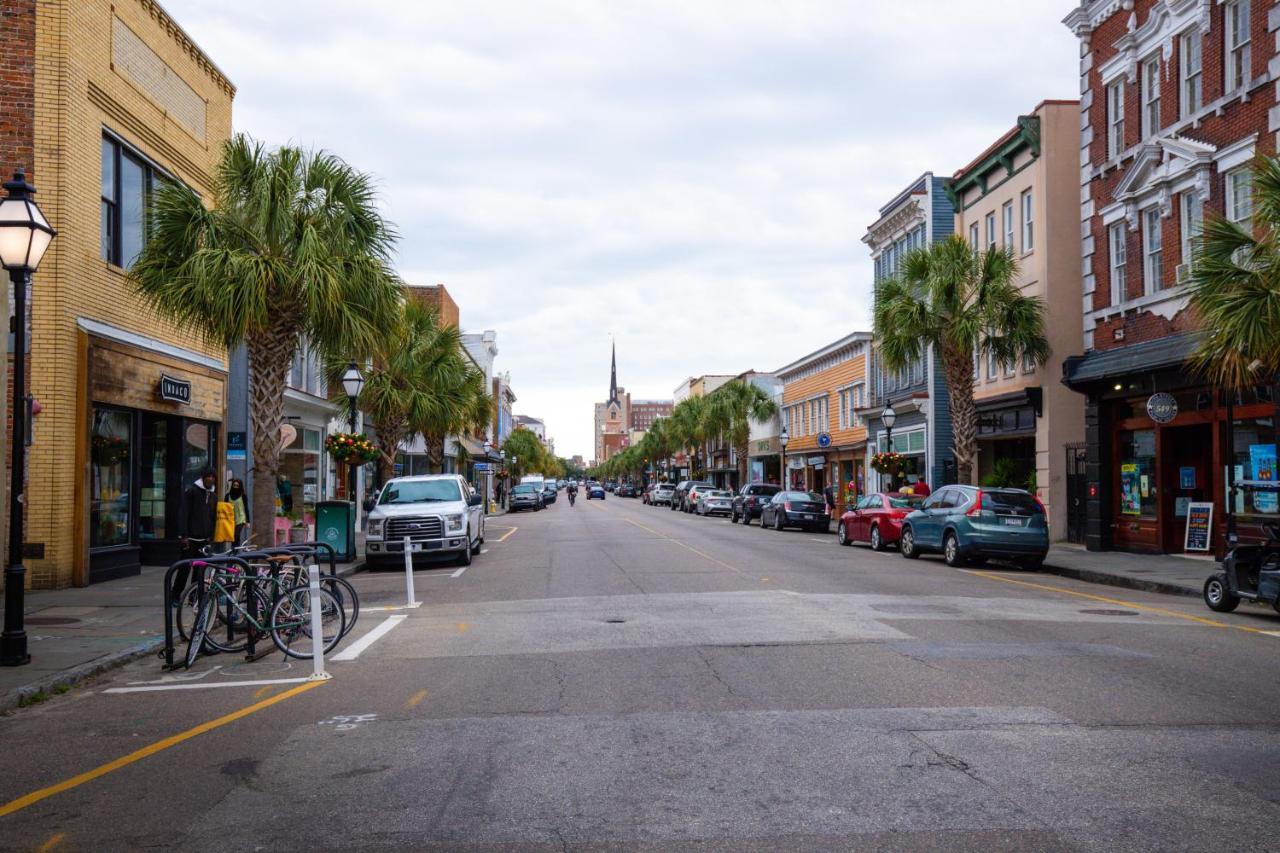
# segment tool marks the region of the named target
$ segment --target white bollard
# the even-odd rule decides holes
[[[414,584],[413,569],[413,554],[410,536],[405,536],[403,542],[404,560],[406,576],[406,587],[407,595],[406,608],[417,608],[419,605],[416,600]]]
[[[320,592],[320,571],[318,565],[307,566],[309,577],[311,629],[312,631],[313,672],[307,680],[329,680],[332,676],[325,671],[324,660],[324,642],[322,620],[322,606]]]

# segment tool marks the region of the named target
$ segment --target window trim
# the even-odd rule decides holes
[[[1163,289],[1163,241],[1161,212],[1159,206],[1152,206],[1143,211],[1143,246],[1144,294],[1151,295],[1159,292]],[[1158,238],[1158,244],[1153,249],[1152,237]],[[1159,268],[1154,268],[1157,260]]]
[[[1002,212],[1004,236],[1004,247],[1012,252],[1015,245],[1015,221],[1014,204],[1012,200],[1008,200],[1002,206]]]
[[[1181,263],[1190,265],[1193,258],[1193,240],[1195,236],[1193,229],[1198,230],[1203,227],[1204,207],[1198,190],[1192,188],[1180,193]],[[1191,216],[1190,203],[1193,199],[1198,203],[1199,217],[1193,221]]]
[[[1203,87],[1203,39],[1198,27],[1194,27],[1179,35],[1179,98],[1180,118],[1185,119],[1197,112],[1204,106]],[[1196,67],[1193,72],[1188,63],[1193,52],[1187,48],[1195,46],[1194,52],[1197,62]],[[1193,83],[1196,95],[1195,104],[1191,103],[1190,90]]]
[[[997,246],[996,223],[996,215],[994,211],[985,213],[986,237],[987,237],[985,247],[987,251],[993,250]]]
[[[99,222],[101,227],[101,203],[112,203],[114,232],[111,236],[111,243],[109,253],[104,257],[101,252],[105,242],[100,232],[99,237],[100,258],[118,269],[129,269],[123,265],[122,190],[122,163],[126,156],[137,162],[142,167],[144,178],[144,217],[142,246],[145,247],[147,240],[147,224],[145,216],[146,201],[154,191],[158,177],[164,180],[186,184],[133,145],[108,128],[103,127],[100,134],[101,145],[113,145],[114,199],[101,198]]]
[[[1223,31],[1224,83],[1224,94],[1230,95],[1248,86],[1252,78],[1251,26],[1252,22],[1252,9],[1249,0],[1228,0],[1224,5]],[[1244,39],[1232,45],[1231,40],[1234,35],[1231,20],[1233,14],[1237,14],[1243,8],[1244,26]],[[1236,58],[1240,54],[1243,60],[1240,79],[1236,79],[1237,65]]]
[[[1024,256],[1034,250],[1034,198],[1032,189],[1028,189],[1021,192],[1022,221],[1022,236],[1021,252]]]
[[[1110,303],[1112,307],[1121,305],[1128,299],[1127,282],[1127,225],[1122,221],[1108,226]]]
[[[1125,81],[1121,79],[1110,84],[1107,88],[1107,104],[1108,114],[1107,127],[1108,139],[1107,144],[1109,158],[1119,157],[1125,149],[1124,133],[1125,127]]]
[[[1162,94],[1160,77],[1161,63],[1160,53],[1156,53],[1141,60],[1141,120],[1142,138],[1145,140],[1158,133],[1161,128],[1161,119],[1160,115]],[[1154,108],[1154,127],[1152,112]]]
[[[1225,177],[1225,190],[1224,211],[1226,218],[1237,224],[1251,223],[1252,217],[1252,172],[1248,166],[1228,171]],[[1236,183],[1241,180],[1244,182],[1247,188],[1249,210],[1247,215],[1241,216],[1236,208]]]

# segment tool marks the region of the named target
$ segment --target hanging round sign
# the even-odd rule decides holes
[[[829,434],[825,432],[823,432],[818,435],[817,440],[818,446],[822,448],[826,448],[830,446],[831,442],[831,438]]]
[[[1177,401],[1174,396],[1166,392],[1158,392],[1149,397],[1146,407],[1148,414],[1155,423],[1166,424],[1175,419],[1178,413]]]

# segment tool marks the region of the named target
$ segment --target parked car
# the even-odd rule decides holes
[[[635,497],[637,492],[637,487],[630,483],[623,483],[618,486],[615,493],[619,497]]]
[[[990,558],[1010,559],[1029,569],[1039,568],[1049,550],[1049,533],[1045,509],[1038,499],[1025,490],[1010,488],[982,488],[965,485],[945,486],[930,495],[921,506],[903,519],[898,548],[903,556],[914,559],[924,552],[941,552],[949,566],[960,566],[971,562],[980,565]]]
[[[779,491],[763,509],[761,517],[761,527],[772,527],[779,531],[788,526],[798,527],[819,532],[827,532],[828,526],[825,499],[820,493],[801,491]]]
[[[702,482],[691,484],[684,498],[683,511],[687,513],[694,513],[699,496],[703,492],[718,488],[713,484]]]
[[[695,500],[695,513],[702,516],[721,515],[731,515],[733,494],[731,490],[715,489],[702,489],[697,491],[697,496]]]
[[[712,487],[712,484],[704,481],[686,480],[677,484],[673,498],[672,510],[689,511],[687,508],[688,495],[689,491],[697,486]]]
[[[539,511],[544,508],[543,490],[535,484],[529,483],[522,483],[512,488],[508,502],[509,511],[530,510]]]
[[[587,492],[587,499],[592,499],[597,498],[602,500],[606,499],[606,493],[604,487],[597,483],[589,486]]]
[[[654,506],[661,505],[671,506],[675,492],[675,487],[672,483],[663,482],[655,485],[649,499],[649,503]]]
[[[643,489],[640,496],[643,504],[648,505],[650,502],[650,498],[657,485],[656,483],[652,483]]]
[[[925,503],[926,497],[896,493],[877,493],[861,497],[838,521],[837,530],[838,541],[842,545],[850,545],[856,542],[867,542],[873,550],[880,551],[897,544],[901,530],[902,519]]]
[[[558,492],[554,480],[548,480],[543,485],[542,490],[544,505],[556,503],[558,495]]]
[[[485,518],[482,495],[474,490],[465,478],[451,474],[393,478],[384,485],[368,518],[365,549],[366,562],[372,569],[387,564],[403,565],[404,541],[407,536],[415,553],[424,557],[436,554],[455,554],[460,565],[469,565],[483,543]]]
[[[781,487],[777,485],[756,483],[743,486],[733,499],[731,513],[731,521],[737,523],[740,519],[744,525],[750,524],[751,519],[760,517],[763,506],[775,495],[781,491]]]

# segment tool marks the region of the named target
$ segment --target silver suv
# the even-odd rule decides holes
[[[484,541],[484,514],[483,498],[462,476],[450,474],[394,478],[385,484],[369,517],[366,536],[366,562],[370,568],[391,564],[403,565],[404,544],[407,536],[415,557],[437,553],[456,553],[459,565],[468,566]]]

